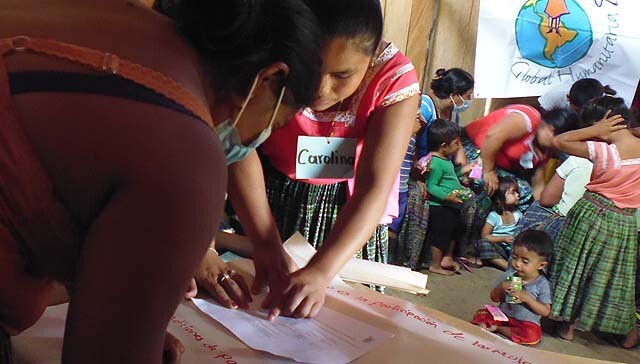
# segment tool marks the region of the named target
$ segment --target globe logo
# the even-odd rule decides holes
[[[562,68],[570,66],[584,57],[588,52],[593,42],[593,33],[588,15],[576,0],[527,0],[520,10],[515,25],[516,42],[522,57],[544,67],[551,68]]]

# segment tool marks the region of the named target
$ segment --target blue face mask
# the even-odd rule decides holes
[[[248,145],[245,146],[242,142],[236,126],[250,99],[256,86],[258,78],[256,77],[247,97],[243,103],[238,114],[232,122],[230,118],[224,121],[216,126],[216,131],[222,143],[226,158],[227,165],[240,161],[244,159],[270,136],[274,119],[281,104],[286,87],[283,86],[271,118],[266,128],[259,134],[257,138]]]
[[[467,100],[463,98],[459,95],[457,95],[458,97],[462,102],[461,106],[456,105],[456,104],[452,96],[450,96],[451,101],[452,99],[453,105],[453,112],[457,113],[461,113],[466,111],[471,107],[473,100],[474,99]]]

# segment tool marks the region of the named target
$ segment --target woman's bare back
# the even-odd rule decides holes
[[[182,126],[200,128],[198,120],[154,105],[118,98],[90,94],[33,92],[15,95],[13,101],[23,128],[44,167],[50,175],[61,202],[67,206],[81,225],[88,225],[99,212],[116,182],[126,172],[122,166],[137,155],[148,153],[155,140],[150,133],[163,125],[168,128],[180,118]],[[11,37],[19,35],[52,39],[112,53],[165,74],[182,84],[201,101],[205,102],[197,55],[177,35],[170,21],[135,1],[61,1],[51,2],[14,0],[0,14],[0,37]],[[43,55],[14,53],[4,58],[9,73],[24,71],[52,71],[96,73],[85,66]]]

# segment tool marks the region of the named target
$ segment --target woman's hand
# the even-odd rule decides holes
[[[474,163],[469,163],[460,167],[460,174],[463,175],[467,175],[470,173],[477,163],[478,162],[472,162]]]
[[[428,197],[428,192],[425,183],[422,181],[417,181],[417,184],[420,190],[421,194],[424,199],[427,199]]]
[[[248,308],[248,303],[252,301],[251,293],[247,284],[242,275],[238,274],[234,271],[213,251],[208,250],[196,273],[195,279],[198,284],[203,288],[219,303],[228,308],[234,309],[239,307],[244,308]]]
[[[620,124],[625,121],[623,117],[619,115],[610,116],[611,110],[609,110],[601,120],[595,123],[590,127],[593,131],[593,134],[597,137],[605,141],[610,140],[611,134],[620,130],[627,128],[627,124]]]
[[[279,287],[275,287],[271,286],[271,291],[263,303],[263,308],[269,309],[269,320],[275,320],[280,314],[297,318],[305,318],[314,317],[319,312],[323,305],[325,300],[325,291],[328,285],[328,281],[322,273],[316,270],[311,265],[289,274],[287,284]]]
[[[198,291],[197,286],[195,279],[195,278],[190,279],[190,280],[186,290],[185,297],[185,299],[189,300],[193,298],[197,295]]]
[[[270,246],[266,247],[260,246],[255,246],[255,253],[253,258],[255,271],[255,278],[252,287],[252,292],[256,294],[262,291],[268,286],[271,291],[278,290],[278,287],[286,286],[288,281],[288,277],[290,273],[295,271],[299,268],[293,260],[284,249],[283,244],[276,246]]]
[[[497,175],[495,171],[486,171],[488,172],[483,172],[483,174],[484,188],[487,192],[489,196],[492,196],[498,188],[499,184],[499,180]]]
[[[163,364],[179,364],[181,361],[181,355],[185,352],[185,348],[181,342],[174,336],[171,333],[167,332],[166,333],[163,351]]]

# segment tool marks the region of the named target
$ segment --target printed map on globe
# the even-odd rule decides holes
[[[541,66],[549,68],[562,68],[567,67],[583,58],[588,52],[593,42],[593,36],[591,23],[587,14],[579,4],[577,0],[527,0],[520,10],[515,25],[515,31],[518,48],[523,57]]]

